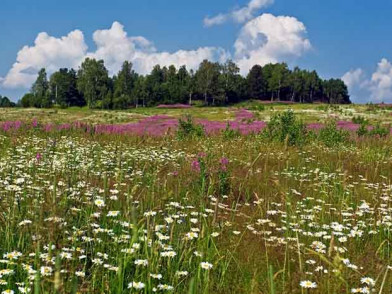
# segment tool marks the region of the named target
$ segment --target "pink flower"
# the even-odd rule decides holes
[[[222,171],[226,171],[227,170],[227,166],[229,162],[229,160],[227,158],[223,157],[223,159],[222,157],[220,161],[221,165],[221,169]]]
[[[40,153],[37,153],[36,156],[36,160],[39,162],[41,160],[42,156]]]
[[[200,164],[198,160],[194,160],[191,164],[192,169],[198,172],[200,171]]]

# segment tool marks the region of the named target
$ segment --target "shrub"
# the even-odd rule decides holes
[[[240,136],[240,132],[239,131],[232,128],[231,129],[229,122],[228,124],[227,122],[226,127],[222,134],[225,139],[232,139],[236,138]]]
[[[349,141],[349,132],[346,130],[341,129],[337,128],[336,122],[335,121],[331,121],[326,124],[324,128],[321,129],[318,135],[318,139],[326,145],[326,146],[331,147],[346,143]]]
[[[286,144],[291,146],[296,145],[302,145],[306,141],[307,135],[307,130],[305,124],[301,121],[296,118],[294,113],[292,110],[288,110],[287,112],[275,114],[271,119],[264,131],[264,135],[268,138],[274,141],[283,142]]]
[[[364,136],[368,134],[367,124],[363,123],[361,124],[360,125],[360,126],[357,131],[357,134],[359,137]]]
[[[191,116],[189,115],[184,118],[185,119],[181,118],[179,119],[179,123],[177,131],[177,138],[181,140],[182,139],[198,137],[202,137],[206,134],[205,133],[203,126],[195,124]]]
[[[369,123],[370,122],[363,117],[359,116],[355,116],[352,118],[352,122],[356,124],[364,125],[368,125]]]
[[[390,132],[389,128],[383,126],[379,123],[377,123],[375,127],[369,132],[369,135],[373,136],[386,137]]]

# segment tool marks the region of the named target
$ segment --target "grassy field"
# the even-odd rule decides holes
[[[253,101],[244,103],[238,104],[232,107],[195,107],[188,109],[170,109],[148,108],[141,108],[126,110],[111,111],[105,110],[92,110],[85,108],[53,109],[36,109],[32,108],[22,109],[18,108],[12,109],[0,108],[0,121],[31,120],[35,118],[43,122],[67,123],[77,121],[81,121],[94,124],[103,123],[126,123],[135,122],[146,117],[164,114],[176,118],[189,114],[195,118],[206,119],[216,121],[224,121],[233,119],[236,110],[245,108],[253,112],[257,119],[268,121],[274,113],[285,111],[292,108],[305,122],[323,122],[331,118],[342,120],[351,120],[353,117],[360,116],[374,123],[380,122],[384,124],[392,124],[392,107],[379,107],[375,105],[341,105],[331,106],[323,104],[295,104],[291,105],[269,104],[263,104]]]
[[[161,136],[157,137],[110,134],[96,134],[74,130],[48,132],[36,127],[0,132],[0,293],[9,293],[263,293],[279,294],[284,293],[392,293],[392,141],[390,136],[359,136],[350,133],[342,140],[338,131],[323,132],[328,138],[315,134],[304,140],[289,140],[289,136],[299,134],[296,127],[280,140],[263,133],[244,136],[229,133],[206,136]],[[163,114],[177,118],[189,113],[195,118],[223,121],[234,119],[236,110],[247,107],[259,120],[269,121],[273,115],[291,108],[297,117],[307,123],[326,122],[331,119],[351,121],[357,115],[373,124],[389,125],[392,121],[391,110],[374,106],[352,105],[331,107],[324,105],[264,105],[249,103],[227,108],[158,109],[153,108],[122,111],[94,111],[85,109],[49,110],[23,109],[0,109],[0,121],[30,121],[37,119],[43,123],[66,123],[81,121],[92,124],[129,123],[153,115]]]

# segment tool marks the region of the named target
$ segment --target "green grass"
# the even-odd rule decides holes
[[[36,130],[27,132],[0,133],[0,291],[12,290],[20,294],[19,287],[30,289],[31,293],[156,293],[258,293],[351,293],[352,289],[368,287],[376,293],[391,293],[392,275],[388,266],[392,265],[391,244],[392,208],[392,142],[390,138],[365,137],[361,140],[329,147],[316,140],[298,147],[269,141],[260,135],[227,137],[219,135],[179,140],[175,137],[154,138],[111,135],[91,135],[73,131],[48,133]],[[36,110],[26,109],[1,111],[3,120],[39,118],[45,121],[68,122],[82,119],[93,123],[126,122],[145,115],[167,114],[178,118],[189,111],[194,117],[228,119],[237,107],[182,110],[143,109],[103,112],[84,109],[52,110]],[[293,105],[294,111],[306,121],[324,120],[324,112],[319,105]],[[274,105],[260,111],[260,117],[267,117],[290,106]],[[367,115],[366,106],[339,106],[346,111],[353,108],[357,114]],[[382,120],[390,114],[380,109],[371,120]],[[317,288],[302,288],[300,283],[306,281],[314,282]],[[341,110],[333,110],[337,116]],[[373,280],[360,280],[367,277]]]

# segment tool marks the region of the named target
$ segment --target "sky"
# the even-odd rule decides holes
[[[390,16],[392,1],[332,0],[327,1],[311,0],[200,0],[196,1],[176,0],[113,0],[109,1],[75,0],[60,1],[46,0],[1,0],[0,7],[0,93],[16,101],[29,89],[40,68],[45,67],[50,74],[62,67],[72,67],[76,69],[86,57],[103,59],[111,74],[116,73],[125,59],[133,62],[135,70],[143,74],[149,72],[155,64],[167,65],[172,64],[179,66],[185,64],[189,68],[196,68],[203,59],[223,62],[228,59],[235,60],[244,76],[254,64],[266,64],[270,62],[287,62],[290,67],[298,66],[318,72],[322,78],[342,78],[348,86],[353,101],[358,103],[373,102],[392,102],[392,41],[391,34],[392,20]]]

